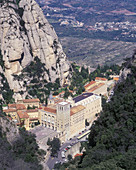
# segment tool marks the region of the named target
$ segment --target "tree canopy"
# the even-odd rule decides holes
[[[59,152],[60,144],[60,139],[59,138],[55,138],[55,136],[51,142],[50,138],[48,138],[47,145],[50,146],[51,150],[51,155],[53,156],[57,155],[58,150]]]
[[[103,107],[103,111],[101,113],[99,118],[92,125],[90,134],[88,138],[88,142],[86,144],[86,150],[80,160],[76,161],[76,165],[72,163],[68,163],[63,165],[60,169],[66,168],[70,169],[95,170],[100,170],[104,169],[109,170],[117,169],[122,170],[126,169],[127,170],[134,170],[136,166],[136,160],[135,162],[136,154],[136,82],[136,69],[135,65],[130,64],[129,67],[131,70],[131,72],[125,80],[121,82],[116,86],[114,94],[109,103],[105,103]]]

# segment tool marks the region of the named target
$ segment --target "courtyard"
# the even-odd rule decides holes
[[[54,137],[57,137],[58,133],[55,131],[44,126],[38,126],[34,128],[29,131],[33,133],[36,135],[36,140],[40,148],[45,150],[49,149],[48,148],[47,142],[49,137],[50,139]]]

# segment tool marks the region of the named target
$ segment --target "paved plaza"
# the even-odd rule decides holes
[[[42,126],[38,126],[34,128],[29,131],[33,133],[36,135],[36,140],[38,144],[41,149],[47,150],[48,146],[47,147],[47,142],[48,138],[52,138],[56,136],[57,136],[58,133],[55,131],[46,127]]]

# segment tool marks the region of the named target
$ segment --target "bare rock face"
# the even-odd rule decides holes
[[[122,81],[126,79],[129,73],[130,75],[131,73],[131,69],[124,68],[124,69],[120,71],[120,81]]]
[[[20,98],[23,97],[16,93],[21,90],[26,91],[23,87],[23,82],[14,81],[13,75],[19,75],[25,67],[29,67],[29,64],[33,61],[35,57],[38,57],[45,66],[46,70],[50,70],[48,75],[45,71],[44,78],[48,81],[55,82],[56,78],[60,78],[61,86],[68,77],[69,73],[69,63],[67,60],[57,36],[52,26],[48,22],[44,16],[42,11],[38,5],[34,0],[21,0],[18,6],[13,0],[6,3],[5,1],[1,4],[0,9],[0,47],[4,62],[5,70],[5,75],[9,83],[10,88],[14,90],[16,98]]]
[[[22,28],[20,24],[20,17],[16,12],[17,7],[16,4],[13,3],[9,4],[4,3],[0,9],[0,42],[1,52],[3,56],[4,63],[5,69],[5,75],[9,83],[10,87],[10,88],[14,90],[15,87],[19,89],[20,88],[21,89],[18,82],[15,82],[14,83],[12,74],[16,74],[20,72],[32,59],[32,57],[29,51],[30,51],[29,43],[27,37],[23,31],[22,32]],[[25,61],[26,59],[27,61],[27,62]]]
[[[2,133],[5,134],[7,139],[9,143],[14,143],[12,142],[16,141],[19,136],[19,131],[17,127],[16,128],[16,124],[5,117],[0,117],[0,124],[2,128]]]
[[[120,81],[122,81],[126,79],[128,75],[131,75],[132,71],[133,70],[131,70],[133,66],[136,67],[136,50],[135,52],[131,58],[128,58],[125,64],[125,65],[120,72]]]
[[[24,9],[23,16],[24,17],[22,17],[25,23],[25,26],[28,37],[32,51],[34,57],[38,56],[41,60],[42,62],[46,64],[46,69],[49,69],[51,81],[55,81],[56,80],[56,76],[61,79],[61,82],[68,76],[69,72],[68,73],[69,67],[69,65],[67,59],[66,61],[66,56],[63,51],[62,48],[62,47],[55,32],[53,28],[48,22],[44,16],[42,11],[41,9],[34,0],[21,0],[20,3],[20,7]],[[54,68],[52,71],[52,67]]]

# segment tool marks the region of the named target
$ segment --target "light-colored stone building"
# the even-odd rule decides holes
[[[96,83],[95,86],[91,87],[93,88],[88,89],[88,92],[94,93],[94,94],[107,96],[107,84],[103,83]]]
[[[101,103],[101,96],[96,95],[92,93],[84,93],[80,95],[72,99],[73,98],[70,98],[66,101],[65,101],[57,102],[57,100],[51,96],[50,96],[48,101],[49,103],[49,105],[43,109],[39,109],[40,115],[41,115],[41,119],[40,121],[42,125],[55,130],[60,134],[59,138],[63,141],[65,141],[69,139],[78,134],[85,129],[85,120],[86,120],[90,123],[92,123],[96,117],[96,113],[98,113],[102,110]],[[59,98],[58,101],[59,101],[61,100]]]
[[[94,93],[94,94],[107,96],[108,95],[107,90],[107,84],[108,80],[105,78],[100,77],[96,77],[95,80],[96,81],[92,81],[85,85],[84,87],[86,92]]]
[[[92,93],[86,92],[74,98],[70,97],[66,100],[62,98],[55,98],[51,95],[50,95],[48,100],[48,104],[46,107],[42,106],[43,107],[38,107],[39,105],[39,100],[35,99],[29,99],[23,100],[18,103],[8,105],[8,109],[4,110],[6,114],[11,116],[13,120],[17,118],[17,124],[22,127],[22,126],[26,128],[26,130],[28,130],[32,127],[39,122],[42,125],[46,127],[54,130],[58,132],[58,136],[56,137],[59,137],[61,141],[65,141],[73,137],[83,131],[86,127],[85,123],[86,121],[90,123],[91,124],[96,118],[96,113],[98,113],[102,110],[101,103],[101,96]],[[25,109],[29,106],[28,105],[31,107],[36,106],[39,108],[33,109]]]
[[[18,100],[17,103],[24,104],[27,109],[28,106],[32,107],[36,107],[39,108],[39,104],[40,100],[37,98],[33,99],[30,99]]]
[[[17,111],[17,115],[18,115],[17,119],[18,121],[17,126],[18,124],[21,128],[22,126],[26,128],[26,130],[29,130],[30,129],[29,125],[30,127],[29,120],[29,116],[26,111],[19,111],[21,110]]]
[[[107,83],[108,80],[106,78],[100,77],[96,77],[95,80],[97,82],[102,82]]]
[[[71,108],[70,119],[70,136],[71,138],[76,135],[78,134],[85,129],[85,117],[84,119],[85,113],[85,107],[82,105],[77,105],[79,106],[75,106]]]
[[[39,122],[40,123],[39,119],[40,121],[40,114],[38,110],[39,109],[29,109],[31,110],[26,110],[27,113],[29,117],[29,127],[34,127],[36,122],[37,124]]]
[[[74,105],[76,106],[81,105],[83,105],[85,107],[84,114],[84,120],[86,120],[91,123],[94,120],[96,113],[100,113],[101,109],[102,111],[101,102],[101,96],[95,95],[97,94],[90,93],[86,92],[88,93],[84,93],[74,98],[73,99],[75,103]]]
[[[10,116],[13,120],[17,120],[17,112],[15,108],[10,108],[12,109],[7,109],[2,111],[5,112],[7,116]]]
[[[7,116],[10,116],[14,122],[15,121],[17,124],[18,120],[18,116],[17,112],[19,111],[23,111],[27,109],[26,108],[25,105],[21,104],[17,104],[15,103],[13,104],[8,104],[8,108],[3,110],[3,112],[5,112]]]
[[[36,124],[40,123],[41,117],[40,113],[39,113],[38,109],[31,109],[27,110],[28,105],[29,106],[32,107],[34,106],[38,108],[39,108],[39,99],[27,99],[23,100],[20,100],[16,103],[12,104],[8,104],[8,108],[3,110],[3,112],[5,112],[7,116],[10,116],[13,121],[17,124],[17,126],[21,127],[25,127],[27,131],[28,130],[30,129],[30,128],[35,126]]]
[[[94,81],[92,81],[88,83],[84,86],[85,90],[86,91],[90,89],[91,88],[96,85],[96,82]]]
[[[54,130],[57,130],[57,120],[56,113],[57,115],[56,110],[57,109],[46,107],[44,109],[40,109],[39,111],[41,116],[41,124],[44,125],[44,126]]]

